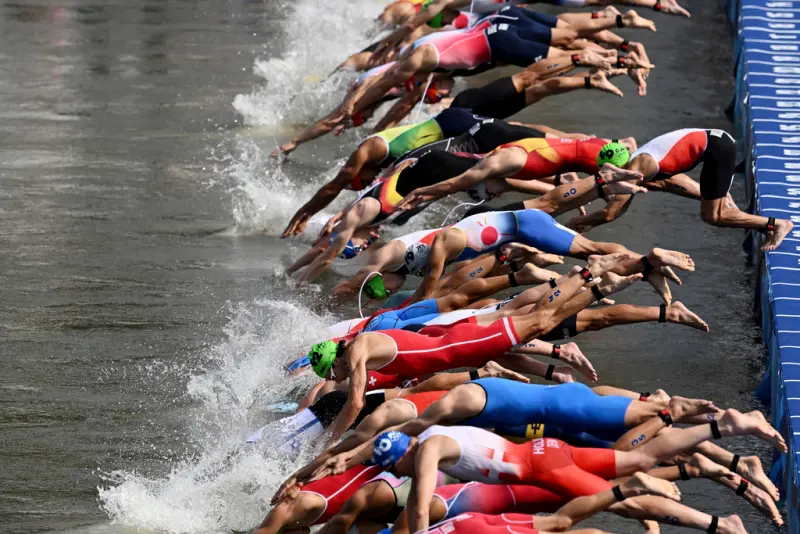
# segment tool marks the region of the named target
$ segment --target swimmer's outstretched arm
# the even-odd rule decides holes
[[[475,166],[458,176],[430,186],[416,189],[407,195],[398,205],[396,209],[401,210],[409,210],[424,202],[433,201],[453,193],[467,189],[476,184],[491,178],[503,178],[512,176],[524,168],[527,158],[527,154],[523,149],[515,147],[509,147],[491,153]]]
[[[374,127],[373,132],[379,132],[397,126],[414,108],[418,104],[422,97],[422,91],[423,87],[418,87],[414,92],[407,92],[398,100],[392,106]]]
[[[357,229],[361,227],[365,222],[370,220],[370,216],[374,217],[373,213],[366,213],[359,209],[348,209],[344,214],[340,223],[336,234],[330,245],[323,253],[316,257],[309,267],[298,279],[298,283],[303,284],[314,280],[321,274],[329,269],[333,262],[344,250]]]
[[[400,45],[413,31],[427,23],[448,7],[456,9],[469,5],[470,0],[434,0],[426,9],[421,11],[396,29],[381,41],[374,51],[369,61],[369,66],[374,67],[383,64],[386,60],[389,53]]]
[[[371,153],[370,146],[362,143],[350,156],[335,178],[323,186],[314,194],[310,200],[297,211],[281,235],[282,238],[298,235],[304,231],[310,218],[330,204],[346,186],[352,183],[354,179],[370,159]]]

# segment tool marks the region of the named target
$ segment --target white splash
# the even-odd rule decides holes
[[[288,125],[312,121],[327,113],[340,101],[347,84],[358,76],[345,73],[327,77],[343,60],[370,44],[377,36],[375,19],[382,9],[380,4],[370,0],[352,0],[323,6],[319,1],[303,0],[294,3],[294,10],[285,22],[286,34],[282,40],[286,50],[282,57],[256,60],[253,72],[265,80],[266,84],[247,95],[237,95],[233,104],[248,125]]]
[[[193,402],[194,409],[186,414],[186,441],[198,451],[171,465],[167,474],[157,477],[121,470],[103,474],[104,485],[98,489],[100,505],[114,523],[144,529],[178,534],[241,531],[251,529],[262,520],[267,511],[266,504],[275,489],[296,465],[308,460],[308,453],[294,459],[274,455],[275,444],[268,441],[254,446],[244,444],[245,435],[266,423],[269,417],[264,407],[295,393],[297,388],[306,392],[314,379],[307,376],[287,381],[282,370],[283,364],[303,353],[311,344],[325,337],[326,329],[335,319],[316,315],[299,305],[275,300],[257,300],[233,307],[224,340],[207,351],[202,368],[195,371],[188,384],[187,395]]]

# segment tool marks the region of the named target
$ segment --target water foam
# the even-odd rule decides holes
[[[306,123],[327,113],[338,103],[348,82],[357,75],[344,73],[325,78],[348,56],[362,49],[376,38],[375,19],[382,7],[372,0],[356,0],[323,6],[318,1],[300,0],[293,4],[293,10],[284,24],[287,33],[282,38],[286,51],[282,57],[256,60],[253,72],[267,83],[247,95],[237,95],[233,104],[247,125],[266,125]],[[366,34],[364,28],[374,28]]]
[[[98,488],[100,505],[115,524],[178,534],[249,530],[259,523],[267,511],[266,504],[277,486],[295,468],[309,459],[308,451],[297,459],[275,456],[275,443],[266,442],[251,446],[243,446],[245,436],[268,421],[267,405],[297,394],[296,388],[309,389],[314,378],[307,376],[287,381],[281,369],[284,363],[302,353],[307,347],[325,336],[326,326],[334,321],[332,317],[315,315],[301,305],[266,299],[232,306],[230,320],[224,330],[224,339],[204,354],[202,367],[195,371],[189,381],[186,394],[193,402],[195,410],[185,418],[185,438],[197,452],[167,466],[167,474],[160,477],[122,470],[101,474],[105,484]]]
[[[221,176],[232,202],[232,213],[235,226],[230,232],[236,234],[259,234],[278,235],[298,209],[325,183],[333,178],[344,160],[334,161],[325,172],[308,173],[304,176],[289,175],[281,164],[272,158],[253,140],[241,137],[236,140],[232,155],[227,156],[215,172]],[[313,218],[306,233],[307,240],[312,239],[327,220],[346,204],[347,198],[339,198]]]

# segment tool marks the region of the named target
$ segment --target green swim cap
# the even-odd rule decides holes
[[[321,378],[327,378],[335,360],[338,350],[338,344],[334,341],[328,340],[316,344],[312,347],[308,354],[312,366],[316,374]]]
[[[376,300],[386,298],[388,294],[381,275],[376,275],[367,282],[365,286],[365,292],[368,298]]]
[[[442,28],[443,24],[443,13],[441,12],[435,16],[427,22],[427,23],[429,27],[437,29]]]
[[[620,168],[624,167],[627,163],[630,157],[628,149],[618,142],[612,142],[603,146],[598,155],[596,160],[598,168],[601,168],[605,163],[609,163]]]

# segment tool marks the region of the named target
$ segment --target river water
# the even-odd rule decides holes
[[[297,292],[280,273],[308,245],[310,235],[289,243],[276,237],[292,213],[330,176],[359,139],[358,131],[303,147],[282,167],[266,157],[277,142],[333,105],[350,77],[320,81],[342,58],[371,41],[370,21],[382,8],[376,1],[251,1],[43,0],[0,4],[0,284],[0,531],[11,533],[52,531],[201,533],[243,531],[255,526],[267,510],[265,500],[292,465],[264,450],[246,450],[229,457],[247,432],[272,417],[265,406],[294,397],[311,383],[310,377],[287,384],[278,367],[321,336],[326,324],[356,314],[353,306],[329,312],[321,296],[338,278],[330,274],[317,286]],[[711,324],[710,335],[669,325],[638,325],[584,335],[578,340],[605,382],[637,390],[657,389],[713,399],[720,405],[752,409],[751,393],[762,372],[760,334],[750,315],[752,273],[739,249],[743,233],[700,226],[695,203],[657,194],[638,199],[625,218],[589,234],[596,240],[614,240],[641,252],[655,245],[689,252],[699,265],[674,295]],[[729,127],[722,114],[731,90],[730,40],[719,2],[688,2],[695,15],[690,21],[657,14],[658,34],[628,34],[645,42],[655,64],[648,97],[639,99],[630,80],[620,80],[625,100],[589,91],[553,98],[519,115],[520,120],[611,137],[634,135],[641,141],[679,127]],[[773,527],[731,494],[701,481],[684,484],[685,502],[716,514],[741,513],[750,532],[767,532]],[[616,532],[639,532],[638,525],[608,516],[589,523]],[[622,295],[623,302],[658,304],[644,285]],[[769,450],[750,440],[733,440],[733,450],[769,456]],[[451,203],[413,221],[413,228],[438,224]]]

